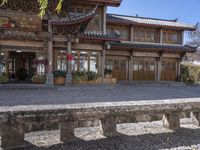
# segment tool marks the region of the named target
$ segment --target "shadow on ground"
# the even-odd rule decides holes
[[[47,148],[40,148],[30,144],[29,142],[28,146],[24,149],[29,150],[81,150],[148,150],[169,149],[176,149],[187,150],[192,149],[192,148],[194,144],[194,148],[199,149],[200,147],[200,129],[195,129],[181,128],[175,132],[167,133],[154,134],[150,134],[134,136],[129,136],[121,134],[119,136],[115,136],[115,137],[96,140],[91,141],[87,141],[79,140],[79,141],[66,144],[60,144],[51,146]]]

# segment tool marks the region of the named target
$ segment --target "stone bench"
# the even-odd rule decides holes
[[[136,123],[142,121],[150,121],[161,120],[163,115],[163,126],[173,130],[180,128],[180,118],[182,113],[188,113],[192,112],[198,121],[200,122],[200,99],[193,99],[191,100],[185,100],[146,101],[136,102],[136,101],[108,103],[75,104],[69,105],[56,105],[34,106],[27,106],[5,107],[0,107],[0,123],[1,143],[1,147],[9,149],[9,148],[22,147],[24,143],[24,137],[25,133],[47,129],[60,129],[60,140],[64,142],[69,142],[73,141],[77,139],[74,133],[75,128],[84,127],[95,126],[99,125],[98,122],[100,120],[104,136],[112,136],[117,134],[116,124],[125,123]]]

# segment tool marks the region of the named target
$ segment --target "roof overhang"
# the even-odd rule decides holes
[[[87,32],[80,34],[79,37],[81,39],[87,40],[98,41],[113,42],[118,42],[120,41],[119,34],[115,33],[109,34],[95,33],[88,33]]]
[[[101,4],[108,6],[112,6],[116,7],[120,6],[120,5],[122,1],[123,0],[84,0],[84,2],[89,2]],[[79,1],[81,0],[77,0],[75,1]]]
[[[158,51],[174,52],[183,53],[187,52],[190,53],[195,53],[197,51],[197,47],[193,47],[186,45],[182,46],[184,45],[170,45],[166,44],[152,43],[148,43],[132,42],[112,42],[108,43],[109,45],[109,49],[120,50],[141,50]]]
[[[96,5],[96,7],[90,12],[86,14],[84,14],[80,16],[73,17],[61,18],[58,17],[50,20],[50,24],[56,28],[57,32],[67,35],[71,35],[75,36],[81,33],[85,33],[84,32],[87,26],[92,19],[96,14],[96,11],[98,7],[98,5]]]
[[[148,27],[161,28],[171,29],[182,30],[194,31],[198,28],[195,26],[194,26],[182,23],[177,22],[177,20],[169,20],[153,18],[138,17],[134,16],[128,16],[112,14],[107,14],[107,23],[112,23],[122,25],[135,25]]]

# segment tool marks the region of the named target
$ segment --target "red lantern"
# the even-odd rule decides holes
[[[67,54],[67,59],[68,61],[72,61],[73,60],[73,56],[71,54]]]

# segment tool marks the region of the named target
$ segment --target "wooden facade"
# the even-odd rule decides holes
[[[76,0],[71,3],[69,12],[66,11],[67,4],[64,4],[61,14],[55,14],[54,11],[55,6],[50,0],[48,9],[52,12],[52,16],[46,15],[42,19],[38,17],[38,6],[37,1],[31,0],[26,3],[25,0],[9,0],[8,3],[0,8],[0,51],[6,62],[1,70],[13,77],[19,68],[26,68],[29,72],[30,78],[34,73],[42,72],[50,75],[53,71],[58,69],[67,71],[69,75],[73,71],[93,71],[103,78],[104,76],[104,69],[110,69],[114,78],[118,80],[140,81],[175,81],[180,74],[180,61],[186,52],[195,52],[196,48],[183,45],[184,31],[189,30],[195,30],[195,26],[178,23],[177,20],[166,20],[151,18],[144,18],[136,16],[126,16],[107,14],[107,6],[112,6],[116,7],[120,5],[121,0],[92,0],[82,1]],[[32,60],[38,58],[48,58],[48,69],[44,70],[36,68],[32,68]],[[67,59],[68,54],[73,55],[73,60],[69,62]]]

